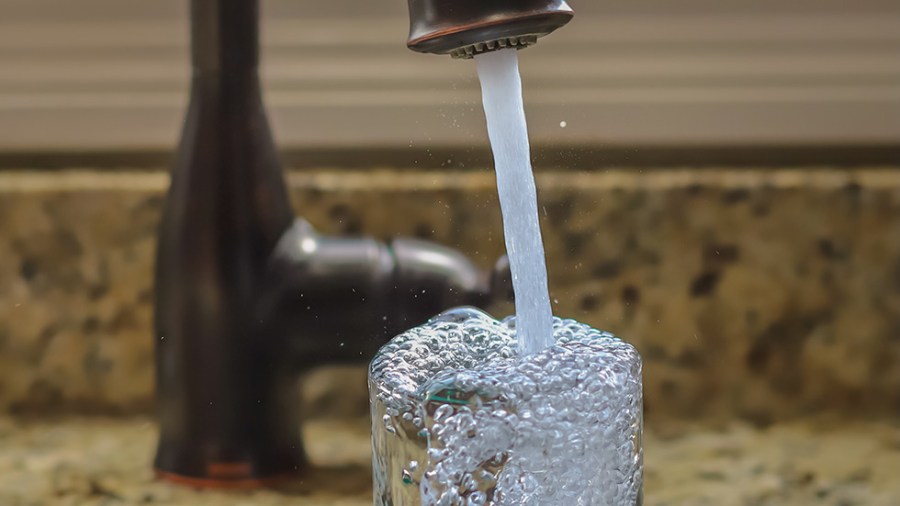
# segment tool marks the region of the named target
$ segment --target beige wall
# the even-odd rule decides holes
[[[896,142],[900,126],[900,7],[893,1],[796,0],[792,1],[635,0],[571,1],[579,15],[571,25],[524,54],[521,60],[531,132],[537,143],[603,145],[855,144]],[[176,141],[187,89],[186,0],[0,0],[0,150],[63,149],[169,149]],[[485,135],[472,64],[405,51],[405,3],[401,0],[264,0],[265,26],[264,80],[273,123],[282,146],[318,147],[482,144]]]

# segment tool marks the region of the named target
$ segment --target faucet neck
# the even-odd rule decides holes
[[[237,75],[244,74],[256,76],[259,59],[259,0],[191,0],[191,28],[192,62],[195,73],[219,73],[233,78]]]

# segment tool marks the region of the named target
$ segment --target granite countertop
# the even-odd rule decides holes
[[[66,418],[53,421],[0,418],[0,504],[5,506],[136,505],[140,504],[250,506],[285,505],[371,505],[368,420],[310,422],[305,429],[310,455],[317,466],[305,478],[286,488],[248,493],[199,492],[154,481],[149,465],[157,428],[149,418],[106,419],[90,418]],[[666,431],[648,430],[645,439],[646,481],[646,506],[681,505],[747,506],[751,505],[896,506],[900,500],[900,426],[897,422],[835,423],[803,421],[757,429],[739,423],[717,430],[667,426]]]
[[[900,416],[900,213],[900,169],[875,167],[855,169],[816,167],[769,169],[700,168],[564,170],[545,167],[537,172],[553,312],[615,333],[635,345],[644,359],[644,400],[650,419],[748,419],[761,424],[824,412]],[[0,170],[0,407],[0,411],[22,414],[97,413],[132,414],[153,412],[154,394],[152,277],[157,228],[168,180],[166,171]],[[287,180],[299,214],[326,234],[419,237],[458,249],[487,268],[505,251],[493,171],[382,169],[348,170],[323,168],[290,172]],[[368,411],[364,370],[340,380],[323,381],[315,400],[354,397],[360,417]],[[499,317],[509,313],[501,308],[487,308]]]

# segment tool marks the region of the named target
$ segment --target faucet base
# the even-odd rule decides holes
[[[199,447],[194,451],[188,451],[194,458],[189,460],[184,458],[179,459],[175,452],[168,452],[161,448],[158,453],[154,468],[155,476],[160,480],[197,489],[228,489],[237,490],[270,487],[286,482],[300,475],[307,467],[307,460],[299,442],[276,451],[270,451],[249,456],[244,456],[241,460],[217,461],[218,459],[197,459],[201,455]]]
[[[226,480],[207,478],[200,478],[175,474],[157,469],[154,472],[157,479],[178,485],[196,489],[233,490],[250,490],[273,487],[289,481],[300,475],[299,471],[260,478],[234,479]]]
[[[173,395],[163,397],[161,402],[160,437],[153,465],[157,477],[165,481],[200,489],[249,489],[270,486],[304,472],[309,467],[301,434],[297,400],[294,394],[295,383],[279,372],[264,373],[272,360],[256,357],[262,367],[234,367],[234,376],[242,379],[243,387],[218,380],[229,395],[217,402],[204,402],[210,396],[199,393],[187,403],[172,402]],[[192,369],[196,379],[188,385],[193,385],[211,373],[198,365]]]

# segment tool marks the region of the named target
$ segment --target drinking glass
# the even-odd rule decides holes
[[[456,308],[394,338],[380,350],[371,363],[368,377],[373,428],[374,503],[379,506],[440,505],[554,505],[641,506],[643,473],[641,360],[635,348],[614,336],[573,320],[554,319],[555,345],[531,356],[519,356],[514,317],[499,321],[475,308]]]

